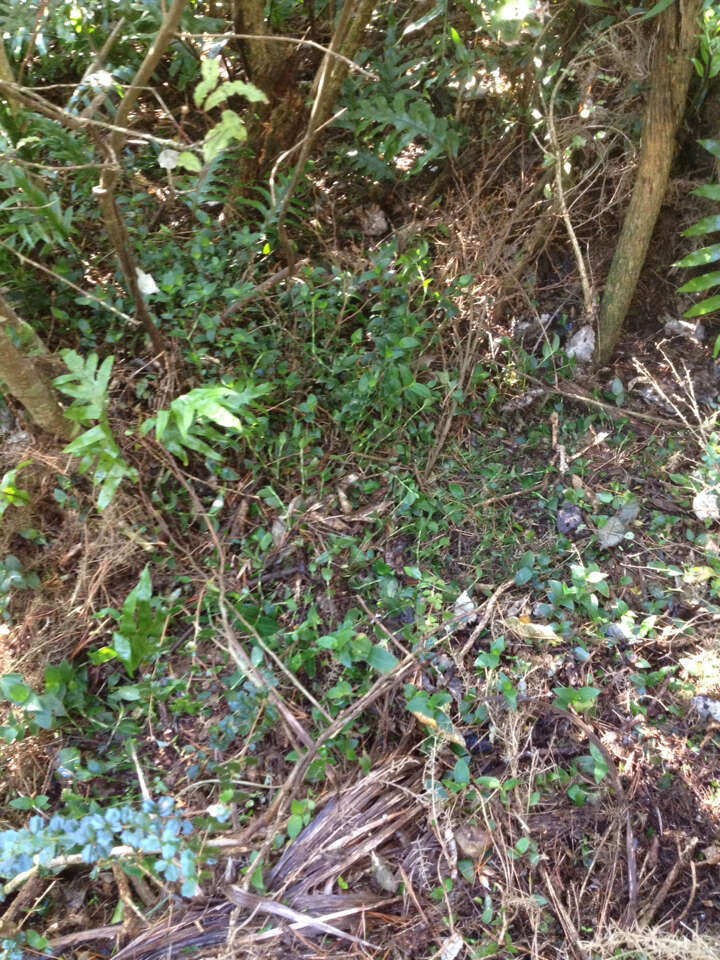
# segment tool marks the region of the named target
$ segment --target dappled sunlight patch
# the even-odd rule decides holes
[[[707,693],[712,696],[720,692],[720,644],[715,643],[710,646],[702,647],[691,654],[679,657],[678,662],[686,678],[692,681],[698,693]]]

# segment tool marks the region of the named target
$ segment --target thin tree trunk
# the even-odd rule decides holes
[[[6,53],[2,40],[0,38],[0,77],[3,81],[14,83],[15,79],[12,67]],[[18,104],[14,97],[7,95],[8,105],[13,116],[16,117],[18,112]]]
[[[8,391],[27,411],[31,418],[36,424],[64,441],[68,441],[72,438],[73,428],[72,422],[64,417],[62,407],[53,386],[37,362],[31,357],[16,347],[9,334],[11,329],[17,332],[22,329],[23,324],[7,301],[0,294],[0,379]]]
[[[643,267],[654,228],[665,194],[676,145],[676,134],[684,113],[692,67],[690,59],[697,45],[698,21],[702,0],[679,0],[659,15],[651,71],[651,84],[643,122],[642,142],[635,185],[608,276],[599,312],[596,362],[608,362],[618,340]]]
[[[340,21],[331,42],[330,49],[352,61],[362,45],[364,33],[376,4],[375,0],[346,0],[348,16],[344,16],[346,8],[344,5]],[[314,119],[314,128],[318,128],[329,119],[349,70],[349,64],[337,58],[328,57],[327,71],[322,86],[318,91],[321,100]]]
[[[232,9],[233,23],[236,34],[255,35],[253,39],[243,39],[241,46],[249,79],[271,97],[273,91],[287,61],[287,56],[281,45],[273,41],[259,38],[267,35],[271,32],[265,20],[265,0],[233,0]]]
[[[296,53],[288,57],[281,44],[265,39],[242,39],[242,50],[249,77],[268,97],[268,104],[256,106],[255,114],[248,121],[248,144],[255,155],[241,164],[235,189],[226,206],[226,212],[231,215],[234,196],[251,185],[265,171],[271,168],[276,159],[301,139],[304,127],[311,142],[316,130],[329,119],[349,68],[347,63],[337,57],[326,54],[318,68],[313,88],[314,100],[308,129],[306,125],[307,112],[303,98],[295,80]],[[364,31],[375,7],[375,0],[345,0],[329,46],[330,51],[352,60],[362,43]],[[264,3],[260,0],[233,0],[233,14],[235,30],[239,34],[270,35],[270,29],[264,18]]]
[[[133,300],[137,318],[143,325],[157,353],[163,353],[165,346],[164,340],[151,316],[139,287],[135,259],[125,226],[115,200],[115,191],[120,175],[119,157],[128,135],[121,129],[117,129],[104,138],[97,138],[97,142],[106,157],[99,183],[93,191],[98,200],[105,226],[116,253],[128,290]],[[148,83],[177,30],[186,0],[173,0],[156,36],[119,106],[114,125],[119,128],[126,128],[140,92]]]
[[[165,342],[156,325],[139,290],[135,260],[125,226],[115,200],[115,193],[121,170],[119,158],[127,137],[126,129],[130,122],[130,115],[141,91],[148,83],[177,30],[187,0],[173,0],[154,40],[119,106],[114,122],[116,129],[104,136],[98,134],[90,117],[77,116],[57,107],[33,91],[25,89],[3,77],[0,70],[0,92],[11,101],[15,101],[73,130],[89,131],[105,158],[99,184],[94,190],[109,237],[115,249],[126,284],[134,303],[136,315],[145,328],[156,352],[164,352]]]

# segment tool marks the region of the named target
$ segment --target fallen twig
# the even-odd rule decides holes
[[[683,426],[682,422],[668,418],[663,418],[631,409],[626,407],[620,408],[592,397],[576,385],[570,389],[563,389],[557,385],[547,384],[533,377],[528,375],[527,380],[544,389],[546,393],[559,395],[575,401],[597,407],[603,410],[613,419],[618,420],[630,417],[675,429]]]
[[[689,861],[696,846],[700,839],[695,837],[689,840],[685,847],[681,850],[679,841],[676,837],[678,852],[677,858],[657,893],[650,903],[642,910],[638,918],[639,924],[643,926],[649,925],[664,902],[680,871]]]
[[[459,652],[458,657],[462,660],[472,647],[488,623],[494,607],[502,594],[514,584],[514,579],[506,581],[498,587],[485,603],[482,617]]]
[[[248,291],[246,295],[231,303],[220,316],[220,322],[222,323],[238,312],[248,304],[261,296],[276,285],[281,281],[291,276],[292,272],[289,267],[285,267],[274,273]],[[308,259],[303,259],[298,261],[295,265],[295,269],[308,264]]]
[[[291,921],[289,929],[293,931],[305,929],[312,933],[328,934],[364,946],[378,949],[375,945],[348,933],[327,922],[331,919],[337,919],[361,912],[368,908],[361,906],[353,906],[319,917],[309,916],[269,898],[251,894],[233,885],[226,885],[225,894],[232,903],[243,908],[280,917]],[[276,936],[283,934],[282,928],[275,931],[267,931],[266,936],[272,933]]]
[[[579,960],[587,960],[587,954],[580,946],[580,939],[579,934],[558,894],[546,868],[542,865],[541,870],[547,891],[552,902],[557,916],[565,933],[567,946],[572,954]]]

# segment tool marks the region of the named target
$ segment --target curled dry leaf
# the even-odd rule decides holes
[[[716,842],[711,844],[702,851],[706,863],[712,865],[720,864],[720,844]]]
[[[410,710],[410,713],[422,724],[427,727],[444,740],[462,747],[466,747],[465,737],[455,726],[446,714],[440,713],[440,723],[436,718],[425,714],[419,710]]]
[[[376,204],[370,204],[364,210],[360,211],[359,216],[360,224],[362,232],[368,236],[373,237],[383,236],[389,229],[389,222],[383,210]]]
[[[709,697],[700,695],[692,698],[691,703],[691,707],[700,719],[708,723],[720,723],[720,701]]]
[[[353,513],[353,507],[343,487],[337,487],[337,494],[341,511],[346,517]]]
[[[598,530],[598,541],[601,548],[606,549],[616,546],[622,541],[639,513],[639,505],[634,501],[626,504]]]
[[[287,534],[287,529],[283,521],[278,518],[275,518],[272,523],[271,528],[271,534],[274,546],[277,547],[281,546],[285,541]]]
[[[592,361],[595,347],[595,334],[591,325],[587,324],[581,327],[570,339],[567,343],[566,348],[567,355],[584,363],[589,363]]]
[[[168,170],[172,170],[177,166],[180,155],[177,151],[170,149],[166,149],[161,151],[157,158],[158,165],[162,168]]]
[[[389,862],[385,858],[373,851],[371,853],[371,860],[374,880],[381,889],[392,894],[396,893],[400,885],[400,881]]]
[[[526,622],[520,618],[513,616],[505,617],[505,625],[511,632],[521,639],[529,641],[544,641],[553,644],[561,643],[562,639],[550,625]]]
[[[159,292],[159,289],[152,275],[148,273],[146,273],[138,267],[136,267],[136,271],[139,291],[145,296],[149,296]]]
[[[492,841],[488,832],[475,825],[466,824],[456,828],[454,834],[456,843],[458,848],[463,855],[474,860],[480,860],[491,847]]]
[[[582,512],[578,506],[567,502],[563,502],[556,516],[556,523],[558,531],[561,535],[565,536],[578,530],[584,523],[584,518]]]
[[[706,337],[706,332],[704,326],[699,322],[693,322],[677,319],[668,319],[663,327],[666,334],[693,340],[699,343],[703,342]]]
[[[455,933],[444,941],[440,949],[438,956],[438,960],[455,960],[464,946],[464,940],[459,934]]]
[[[477,614],[474,602],[467,591],[462,591],[454,603],[454,617],[458,622],[457,626],[464,626],[472,624],[477,621]]]
[[[503,413],[510,413],[527,408],[538,398],[544,396],[546,392],[544,388],[538,387],[529,389],[523,394],[509,401],[500,408]]]

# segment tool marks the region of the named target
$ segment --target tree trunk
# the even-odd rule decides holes
[[[164,353],[165,342],[148,309],[139,287],[135,259],[125,226],[115,199],[116,186],[120,176],[120,155],[127,138],[126,128],[131,120],[131,113],[141,91],[146,87],[178,28],[186,0],[172,0],[159,29],[119,106],[114,122],[115,128],[105,139],[95,138],[105,157],[99,185],[92,189],[98,201],[105,226],[116,253],[127,287],[134,304],[137,318],[143,325],[157,354]]]
[[[596,360],[600,364],[608,361],[618,340],[637,285],[665,193],[676,146],[675,138],[684,112],[692,68],[690,59],[697,46],[698,18],[703,0],[679,0],[658,16],[655,45],[651,66],[651,84],[643,121],[642,141],[635,184],[608,276],[599,314]]]
[[[11,330],[18,332],[24,324],[15,314],[11,307],[0,294],[0,380],[10,393],[27,411],[31,418],[36,424],[65,442],[72,439],[73,431],[73,424],[63,416],[62,406],[51,383],[35,360],[16,347],[9,334]]]
[[[254,155],[240,165],[237,184],[234,195],[252,185],[262,174],[270,169],[277,158],[300,140],[307,124],[308,112],[295,78],[297,53],[289,54],[282,43],[258,38],[241,40],[241,47],[249,79],[268,96],[268,104],[258,104],[247,124],[248,144]],[[365,29],[375,6],[375,0],[346,0],[329,46],[331,52],[352,60],[361,46]],[[310,137],[330,116],[349,68],[347,62],[336,56],[325,55],[318,70],[313,87],[314,101]],[[264,0],[233,0],[233,16],[235,31],[243,35],[268,36],[271,31],[264,18]],[[225,209],[233,207],[231,197]]]
[[[248,79],[267,95],[267,103],[252,104],[246,123],[250,153],[239,165],[235,182],[225,206],[225,215],[232,216],[233,201],[271,168],[277,156],[295,142],[304,126],[306,110],[296,82],[297,49],[289,48],[286,43],[257,38],[272,36],[272,31],[265,19],[265,0],[233,0],[233,21],[235,33],[244,35],[239,44]]]
[[[271,40],[259,39],[272,33],[265,22],[265,0],[233,0],[232,11],[235,33],[246,35],[253,35],[253,39],[244,39],[240,42],[249,80],[270,95],[282,71],[287,59],[287,51],[281,44]]]
[[[329,49],[352,61],[362,45],[364,33],[375,6],[375,0],[347,0],[349,15],[345,16],[345,6]],[[319,127],[329,119],[349,70],[348,62],[336,58],[329,58],[322,88],[318,91],[321,101],[314,120],[315,128]]]

